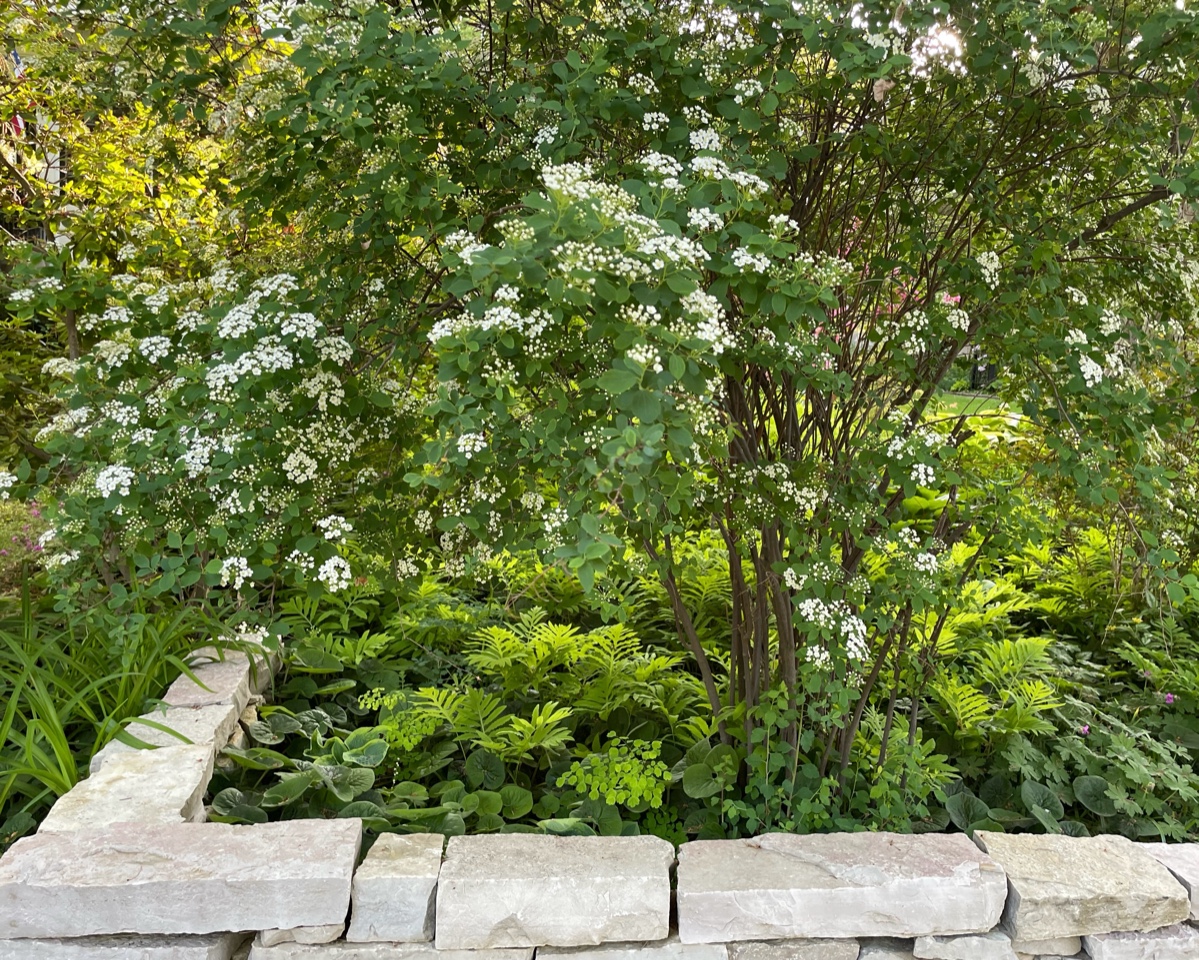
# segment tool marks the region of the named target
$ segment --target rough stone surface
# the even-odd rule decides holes
[[[0,861],[0,937],[58,938],[122,933],[173,934],[272,929],[343,922],[349,907],[351,879],[361,840],[361,822],[356,819],[296,820],[246,826],[209,823],[168,825],[120,824],[101,830],[82,830],[64,834],[39,834],[18,840]]]
[[[353,878],[351,922],[345,938],[352,942],[377,941],[410,942],[431,940],[434,932],[434,897],[440,871],[444,838],[439,834],[382,834],[371,848]]]
[[[220,704],[234,704],[238,714],[246,708],[252,695],[262,692],[269,685],[272,675],[272,665],[266,654],[250,656],[241,651],[225,651],[223,659],[211,648],[202,648],[193,656],[190,668],[200,684],[184,673],[169,687],[162,701],[172,707],[198,707]]]
[[[1013,937],[1012,943],[1013,949],[1019,957],[1045,955],[1072,957],[1082,951],[1082,939],[1076,936],[1049,939],[1016,941]]]
[[[728,960],[731,951],[723,944],[682,944],[675,934],[667,939],[655,942],[615,943],[593,946],[569,947],[539,947],[536,954],[538,958],[562,960],[566,958],[573,960]]]
[[[610,942],[662,940],[669,934],[670,896],[670,870],[675,850],[669,842],[655,837],[565,837],[519,834],[453,836],[449,841],[436,893],[436,945],[445,949],[475,949],[528,946],[575,946]]]
[[[1167,867],[1188,892],[1190,899],[1190,919],[1199,921],[1199,844],[1187,843],[1146,843],[1137,845],[1163,865]]]
[[[913,951],[915,956],[924,960],[1016,960],[1016,955],[1009,937],[1000,931],[993,931],[985,934],[969,935],[957,937],[921,937],[916,940]]]
[[[229,960],[240,945],[249,938],[245,933],[226,933],[191,937],[183,936],[152,937],[132,936],[113,936],[39,940],[34,939],[0,940],[0,960]]]
[[[915,960],[912,941],[892,938],[881,938],[883,939],[866,940],[861,943],[859,960]]]
[[[1147,932],[1132,933],[1126,932],[1105,934],[1084,937],[1085,951],[1092,960],[1195,960],[1199,955],[1199,930],[1187,924],[1177,924]]]
[[[100,769],[59,798],[38,828],[39,835],[105,827],[116,823],[177,824],[203,818],[203,794],[212,775],[214,755],[213,744],[193,744],[131,751],[111,757]]]
[[[200,707],[175,707],[146,714],[139,718],[171,729],[193,743],[210,745],[214,752],[226,743],[237,724],[238,714],[233,704],[217,704]],[[141,741],[159,747],[187,746],[182,740],[168,732],[135,720],[126,725],[126,732]],[[101,749],[90,761],[90,772],[94,774],[113,757],[128,753],[144,752],[144,748],[132,746],[115,739]]]
[[[908,937],[986,932],[997,924],[1003,908],[1007,885],[1002,870],[963,835],[859,833],[830,835],[769,834],[750,840],[688,842],[680,846],[677,891],[679,933],[684,943],[795,938]]]
[[[1004,913],[1005,925],[1014,940],[1023,941],[1099,934],[1117,931],[1143,931],[1186,920],[1191,905],[1186,891],[1165,867],[1138,846],[1122,836],[1072,837],[1061,835],[1012,834],[977,831],[974,839],[1007,871],[1009,892]]]
[[[533,960],[534,948],[519,948],[472,950],[439,950],[429,943],[391,943],[387,942],[355,943],[341,941],[322,945],[303,945],[290,942],[269,948],[255,942],[250,952],[249,960]]]
[[[852,939],[787,939],[770,941],[742,941],[728,944],[729,960],[858,960],[860,949],[858,942]]]
[[[260,932],[258,939],[264,946],[272,946],[282,943],[319,944],[329,943],[340,938],[345,928],[343,923],[318,926],[303,926],[294,928],[265,930]]]

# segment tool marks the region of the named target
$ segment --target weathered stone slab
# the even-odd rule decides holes
[[[432,940],[434,930],[435,895],[441,864],[444,837],[439,834],[381,834],[357,870],[353,879],[351,922],[345,938],[352,942],[377,941],[408,942]]]
[[[569,957],[573,960],[729,960],[729,951],[725,944],[682,944],[675,934],[664,940],[653,942],[619,943],[607,943],[595,946],[565,947],[538,947],[537,958],[564,960]]]
[[[1016,960],[1016,955],[1009,937],[1000,931],[993,931],[988,933],[953,937],[921,937],[916,940],[913,950],[915,956],[924,960]]]
[[[1186,920],[1191,906],[1187,893],[1166,868],[1138,846],[1122,836],[1071,837],[1063,835],[1011,834],[977,831],[974,839],[1007,871],[1009,894],[1004,914],[1005,925],[1014,940],[1024,941],[1099,934],[1117,931],[1143,931]]]
[[[341,941],[322,945],[305,945],[287,942],[270,948],[255,942],[250,952],[249,960],[533,960],[534,951],[533,947],[477,950],[438,950],[430,943],[393,943],[387,942],[353,943]]]
[[[861,943],[859,958],[863,960],[915,960],[912,941],[892,938],[885,938],[881,939],[866,940]]]
[[[0,937],[56,938],[122,933],[175,934],[271,929],[342,923],[349,908],[351,878],[361,839],[361,823],[358,819],[332,820],[296,820],[247,826],[220,824],[120,824],[101,830],[82,830],[60,834],[39,834],[18,840],[0,861]]]
[[[858,942],[853,939],[785,939],[769,941],[741,941],[728,944],[729,960],[858,960],[860,949]]]
[[[1048,939],[1018,941],[1013,938],[1012,943],[1013,949],[1019,957],[1041,955],[1053,955],[1070,957],[1081,952],[1082,948],[1082,942],[1079,936]]]
[[[171,747],[188,745],[178,737],[159,728],[138,721],[144,720],[166,727],[195,744],[211,745],[214,753],[227,742],[238,721],[238,712],[234,704],[217,704],[200,707],[174,707],[146,714],[126,725],[126,731],[138,740],[156,747]],[[121,754],[138,752],[145,750],[114,739],[94,755],[90,762],[90,771],[93,775],[112,758]]]
[[[118,823],[177,824],[203,818],[202,798],[213,771],[214,751],[212,744],[194,744],[125,752],[112,757],[98,770],[59,798],[38,828],[38,834],[64,833],[84,829],[96,829]]]
[[[453,836],[449,841],[436,893],[436,945],[444,949],[478,949],[526,946],[574,946],[612,942],[662,940],[669,934],[670,900],[670,867],[674,859],[673,845],[657,837],[565,837],[519,834]]]
[[[112,936],[41,940],[34,939],[0,940],[0,960],[229,960],[240,945],[247,940],[248,935],[243,933],[229,933],[187,937],[183,936],[145,937],[139,936]]]
[[[344,931],[345,927],[343,923],[318,926],[303,926],[294,928],[265,930],[260,932],[257,941],[264,946],[272,946],[284,943],[317,944],[325,944],[339,939]]]
[[[687,842],[680,847],[677,892],[679,934],[684,943],[795,938],[909,937],[986,932],[998,923],[1007,891],[1003,871],[963,835],[929,834],[919,836],[879,833],[826,835],[769,834],[749,840]]]
[[[1190,897],[1190,919],[1199,921],[1199,844],[1187,843],[1146,843],[1136,845],[1168,868],[1187,891]]]
[[[1199,931],[1187,924],[1177,924],[1147,932],[1124,932],[1087,936],[1083,938],[1086,953],[1093,960],[1195,960],[1199,955]]]
[[[169,687],[162,701],[172,707],[198,707],[221,704],[234,704],[239,714],[248,705],[250,697],[266,689],[272,679],[272,666],[268,653],[249,655],[240,651],[223,651],[223,657],[211,648],[204,648],[195,652],[189,665],[197,680],[183,674]]]

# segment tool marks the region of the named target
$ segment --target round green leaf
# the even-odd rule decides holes
[[[505,777],[503,762],[495,754],[481,748],[475,750],[468,756],[464,768],[465,776],[473,789],[483,787],[489,790],[496,790],[503,784]]]
[[[1079,803],[1091,812],[1104,817],[1115,816],[1117,812],[1114,802],[1107,794],[1108,784],[1103,777],[1087,775],[1076,778],[1073,783],[1074,794]]]

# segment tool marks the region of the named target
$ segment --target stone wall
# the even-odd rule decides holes
[[[202,800],[216,756],[270,678],[266,654],[210,659],[169,689],[164,708],[130,729],[158,749],[140,751],[115,743],[96,756],[91,776],[59,800],[36,835],[21,839],[0,860],[0,960],[298,960],[677,960],[1004,960],[1081,957],[1103,960],[1199,960],[1199,844],[1135,844],[1122,837],[929,834],[766,835],[745,840],[687,842],[677,849],[655,837],[563,837],[504,834],[443,839],[438,835],[383,835],[363,858],[359,820],[296,820],[250,826],[206,823]]]

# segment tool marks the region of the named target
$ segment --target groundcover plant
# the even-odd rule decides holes
[[[1195,378],[1199,18],[1183,4],[733,3],[393,4],[113,3],[82,0],[65,13],[21,7],[3,20],[15,46],[34,52],[26,71],[75,79],[59,109],[88,117],[79,137],[134,116],[145,136],[114,150],[153,195],[160,179],[194,215],[174,218],[138,203],[106,227],[54,203],[18,167],[6,256],[8,322],[67,348],[43,370],[62,383],[33,443],[0,478],[4,493],[43,504],[48,585],[69,605],[124,604],[130,589],[304,636],[294,671],[337,673],[373,662],[384,672],[301,686],[256,728],[263,738],[306,736],[267,805],[286,807],[311,788],[323,803],[347,804],[376,787],[370,770],[420,746],[461,776],[440,780],[443,829],[478,795],[479,830],[513,825],[559,786],[593,824],[619,805],[640,816],[673,796],[684,832],[995,824],[1063,830],[1070,805],[1130,832],[1186,833],[1194,787],[1185,720],[1105,715],[1121,775],[1096,767],[1084,690],[1127,684],[1125,664],[1142,657],[1138,691],[1159,711],[1185,635],[1196,608]],[[499,611],[415,651],[370,637],[388,626],[338,600],[367,587],[393,612],[424,590],[423,574]],[[1073,634],[1021,578],[1086,548],[1105,559],[1108,622]],[[632,702],[584,713],[557,673],[586,685],[605,642],[609,661],[666,658]],[[993,375],[986,405],[945,395],[970,368]],[[407,667],[449,644],[435,683],[410,683]],[[551,670],[539,631],[576,626]],[[1158,806],[1128,797],[1166,778],[1175,799]],[[545,589],[571,616],[527,621]],[[355,710],[390,731],[358,734],[345,727]],[[655,709],[663,675],[686,702]],[[284,761],[257,752],[240,766],[280,770]],[[261,808],[226,794],[226,812]],[[515,589],[511,565],[538,571]]]

